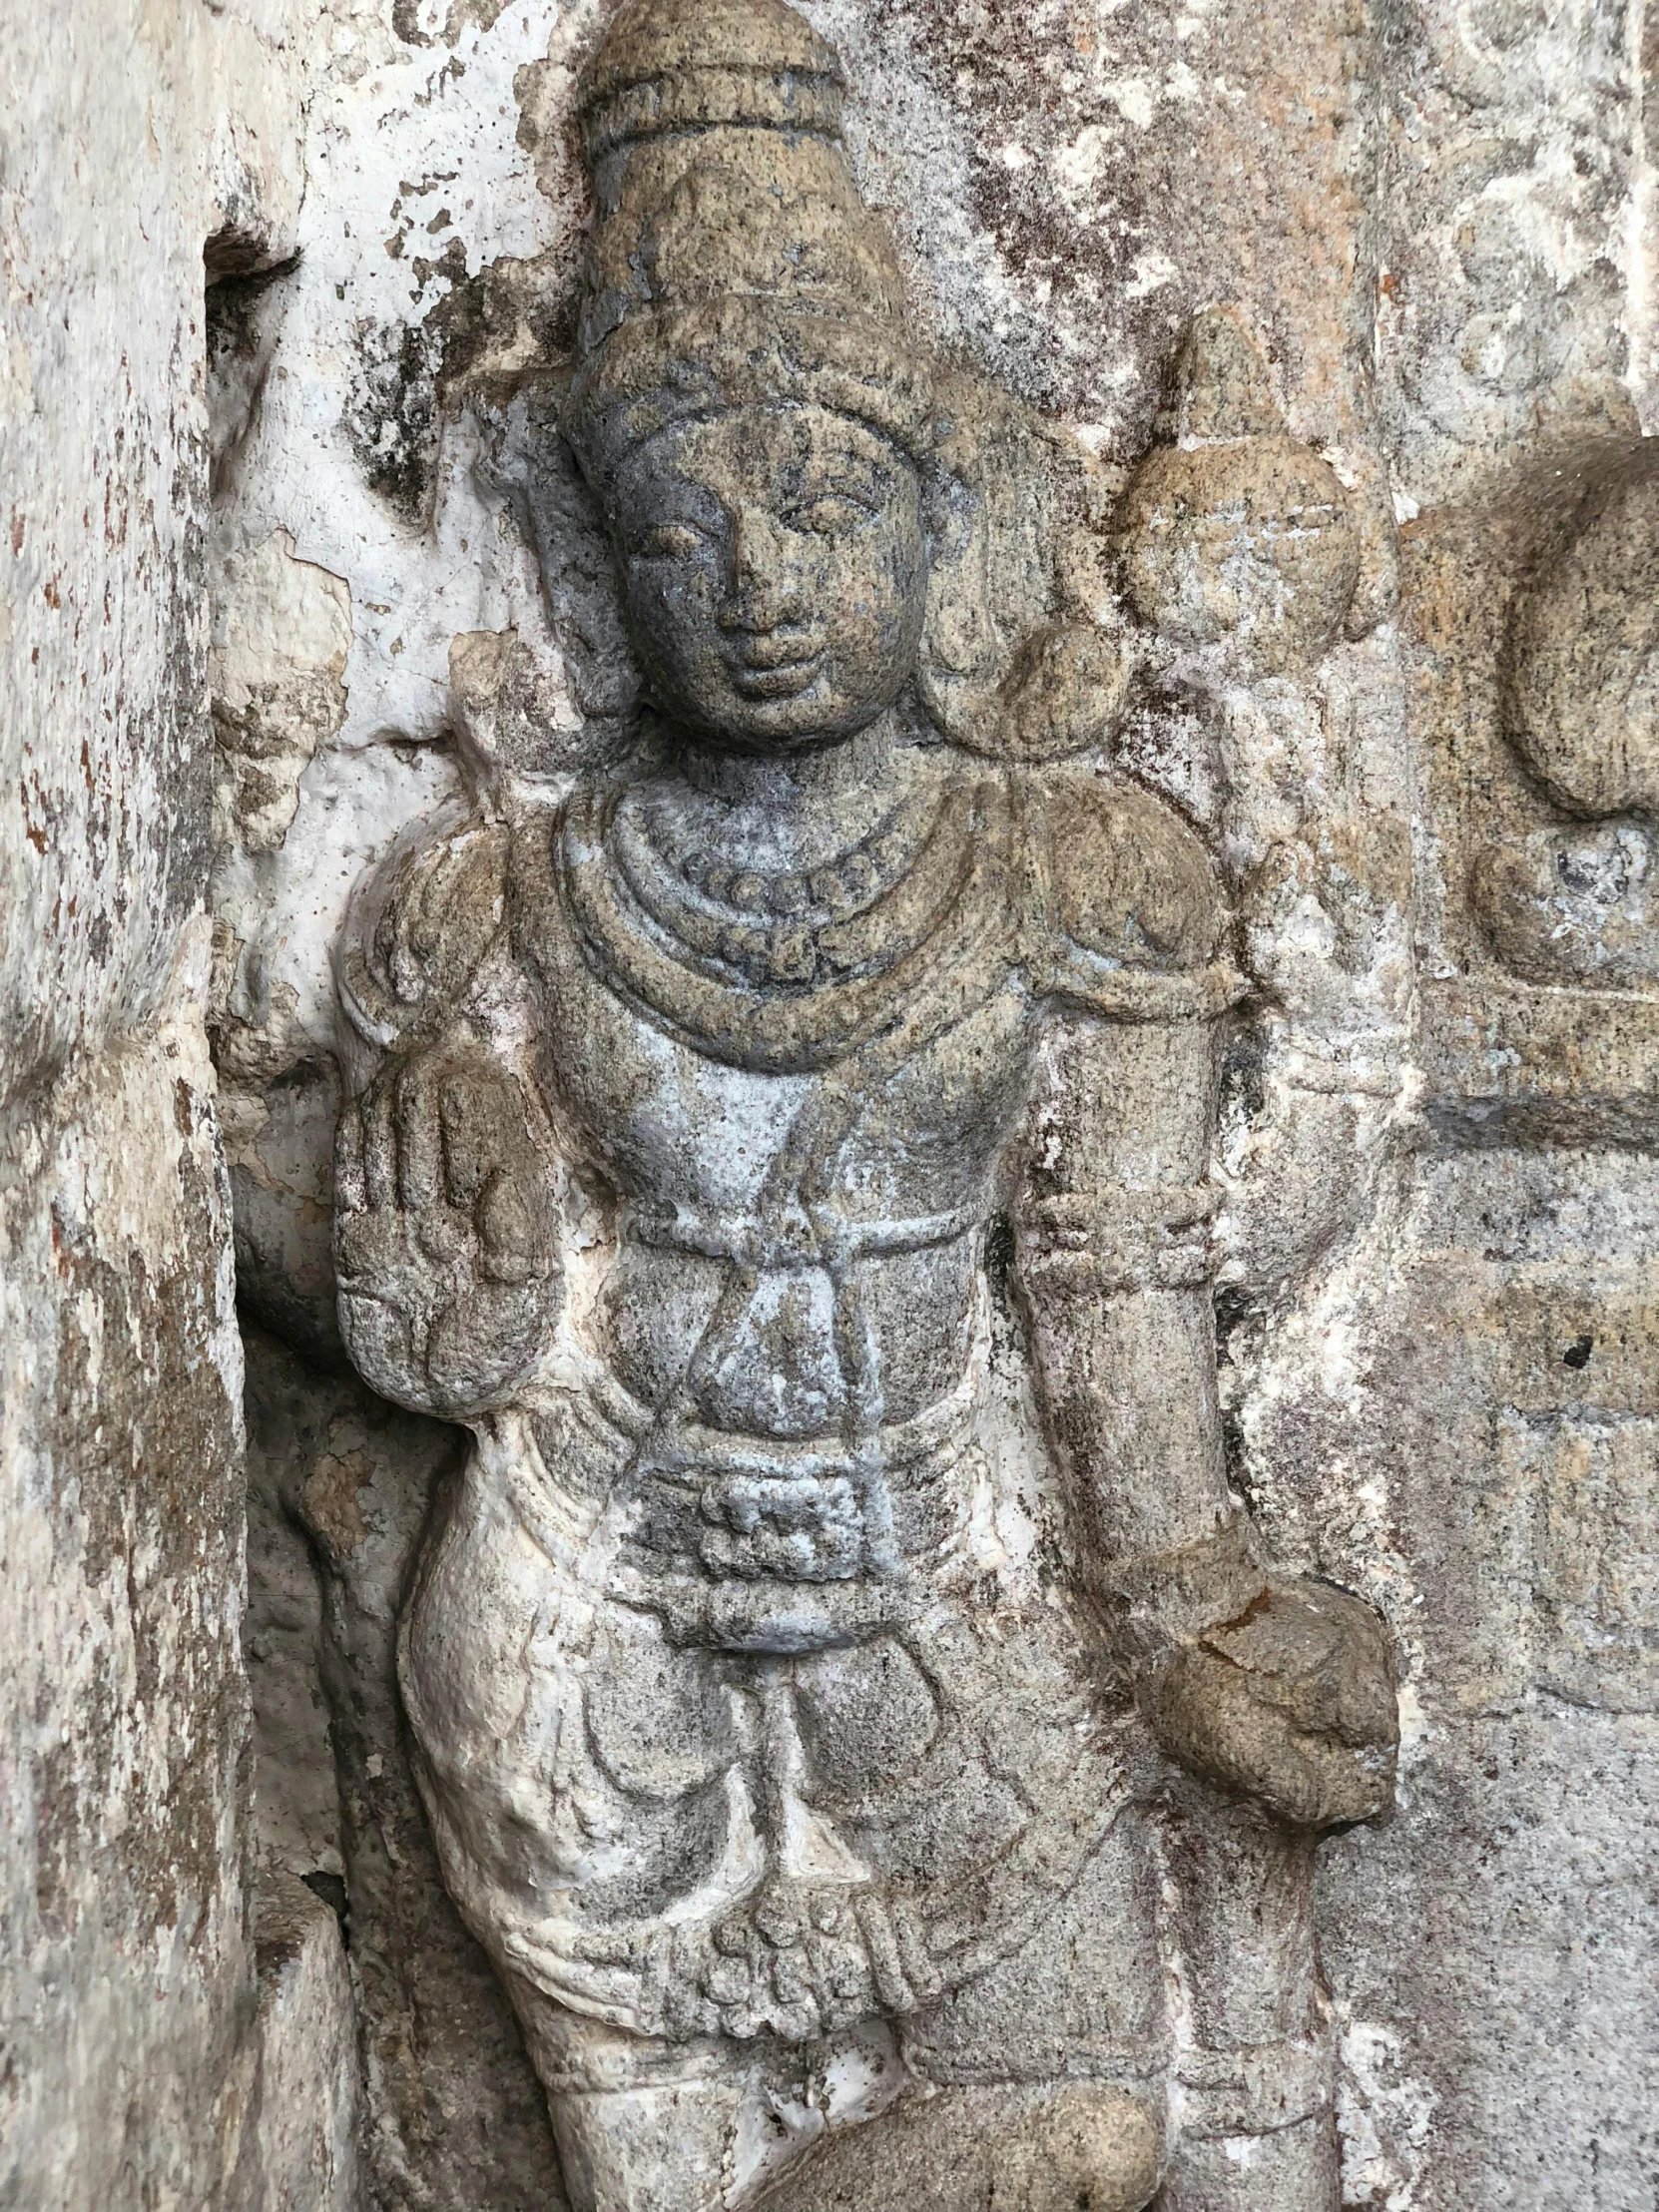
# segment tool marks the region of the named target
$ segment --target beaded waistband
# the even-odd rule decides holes
[[[866,1635],[904,1615],[919,1578],[937,1570],[966,1524],[970,1501],[961,1470],[972,1443],[989,1354],[988,1312],[980,1299],[969,1356],[954,1386],[915,1416],[854,1439],[832,1432],[799,1439],[735,1432],[692,1420],[662,1424],[601,1363],[584,1354],[563,1388],[546,1391],[535,1408],[498,1418],[479,1438],[479,1460],[534,1542],[557,1565],[600,1583],[608,1596],[661,1614],[678,1640],[716,1643],[732,1649],[814,1648]],[[882,1559],[870,1542],[865,1513],[872,1463],[887,1496],[897,1491],[905,1540],[897,1558]]]
[[[951,1210],[898,1220],[859,1222],[830,1216],[824,1208],[801,1209],[779,1221],[731,1211],[714,1212],[684,1202],[669,1208],[630,1207],[623,1216],[623,1233],[648,1246],[697,1254],[763,1272],[826,1268],[863,1259],[933,1249],[953,1243],[981,1226],[983,1202],[976,1199]]]

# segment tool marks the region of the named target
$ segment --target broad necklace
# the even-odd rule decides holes
[[[867,834],[813,867],[739,866],[709,851],[706,835],[665,784],[578,786],[563,811],[556,838],[558,883],[586,962],[605,983],[698,1049],[731,1063],[781,1073],[827,1067],[898,1024],[920,1036],[996,987],[1014,944],[1013,811],[1004,779],[977,766],[950,770],[924,793],[905,795]]]
[[[633,894],[658,928],[698,960],[729,968],[751,985],[800,988],[888,967],[924,932],[955,874],[944,787],[906,795],[862,838],[811,868],[733,862],[712,852],[671,792],[648,786],[623,795],[609,824],[608,851]]]

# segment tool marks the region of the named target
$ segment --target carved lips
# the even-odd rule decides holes
[[[746,699],[761,701],[801,697],[815,681],[824,658],[826,641],[819,635],[780,631],[748,634],[736,649],[727,654],[734,687]]]

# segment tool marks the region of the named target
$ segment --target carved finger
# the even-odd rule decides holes
[[[494,1076],[482,1077],[473,1072],[456,1070],[444,1080],[440,1096],[445,1175],[451,1203],[470,1209],[493,1173],[512,1159],[523,1146],[522,1119],[503,1082]]]
[[[363,1131],[360,1111],[355,1105],[347,1104],[340,1118],[336,1134],[333,1181],[333,1193],[336,1209],[343,1213],[360,1212],[366,1204]]]
[[[406,1257],[400,1217],[388,1210],[367,1208],[345,1216],[337,1224],[335,1243],[336,1267],[342,1285],[359,1283],[383,1285],[403,1266]]]
[[[405,1070],[397,1086],[397,1113],[399,1193],[403,1207],[419,1214],[441,1203],[441,1150],[437,1093],[441,1080],[426,1062],[416,1060]]]
[[[373,1297],[346,1294],[340,1301],[340,1320],[347,1347],[357,1368],[379,1392],[395,1400],[420,1403],[420,1396],[409,1318]]]
[[[411,1222],[415,1246],[426,1259],[443,1267],[465,1259],[471,1245],[471,1229],[465,1217],[446,1207],[429,1207],[414,1213]]]
[[[389,1086],[378,1080],[365,1095],[360,1110],[362,1148],[361,1159],[366,1206],[379,1211],[396,1204],[396,1142],[393,1120],[393,1103]]]
[[[498,1282],[517,1285],[548,1273],[548,1226],[543,1214],[542,1193],[523,1179],[499,1170],[487,1182],[474,1215],[484,1250],[483,1271]]]

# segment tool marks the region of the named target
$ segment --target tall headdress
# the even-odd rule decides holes
[[[578,105],[595,206],[567,430],[590,477],[600,481],[628,450],[670,423],[746,402],[813,399],[866,421],[899,444],[919,452],[927,438],[933,396],[928,362],[905,329],[902,281],[889,238],[857,194],[839,131],[844,81],[835,52],[783,0],[626,0],[583,78]]]

